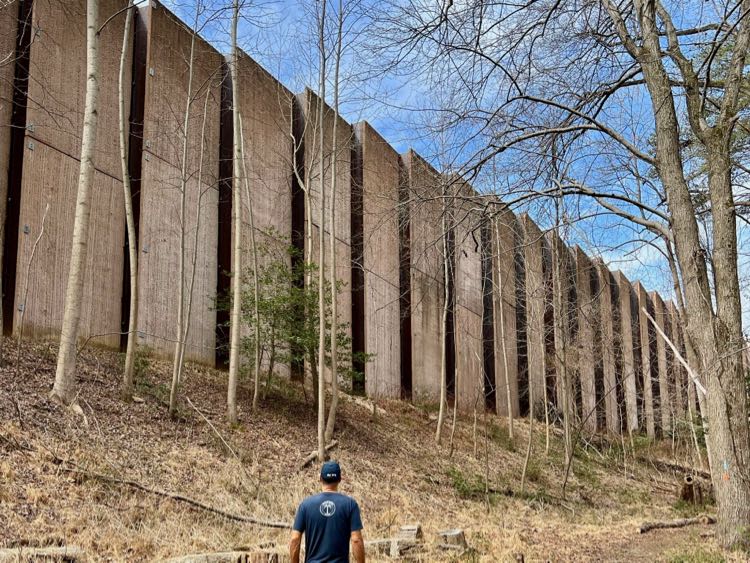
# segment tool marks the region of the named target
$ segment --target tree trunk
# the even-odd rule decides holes
[[[188,175],[189,127],[192,103],[192,92],[194,68],[194,57],[199,11],[197,6],[191,38],[190,54],[188,64],[188,84],[182,134],[182,148],[180,178],[180,201],[179,218],[180,222],[178,272],[178,305],[172,378],[169,403],[169,413],[173,418],[177,412],[178,390],[181,378],[183,351],[185,344],[183,340],[185,322],[185,269],[186,235],[186,206]]]
[[[254,344],[254,375],[253,373],[254,387],[252,406],[253,411],[257,409],[259,393],[259,378],[261,359],[260,332],[261,323],[259,311],[259,283],[258,276],[259,270],[254,218],[254,215],[247,171],[246,168],[246,160],[243,123],[240,114],[240,150],[242,157],[242,168],[244,180],[245,191],[248,207],[249,225],[251,244],[251,253],[253,264],[253,276],[254,314],[256,326]]]
[[[441,363],[440,400],[436,432],[436,442],[440,445],[442,436],[442,430],[445,419],[447,406],[447,330],[449,305],[449,280],[451,274],[449,264],[448,227],[447,208],[447,191],[443,187],[442,194],[442,222],[443,252],[444,298],[441,327],[442,346],[441,347]]]
[[[132,191],[131,180],[128,167],[128,128],[125,103],[125,81],[126,63],[135,8],[134,1],[130,0],[127,11],[124,29],[123,43],[121,52],[118,90],[119,106],[119,133],[122,176],[129,256],[130,292],[128,331],[122,387],[122,395],[128,401],[132,396],[134,384],[134,365],[137,340],[138,310],[138,258],[137,239],[132,198]]]
[[[71,259],[67,284],[64,311],[57,362],[55,381],[50,398],[68,405],[75,397],[75,384],[76,346],[81,313],[87,254],[93,180],[94,176],[94,156],[96,145],[98,118],[97,104],[99,91],[98,68],[98,0],[87,0],[87,78],[79,178],[77,192],[76,211],[74,220]]]
[[[343,0],[339,0],[338,7],[338,23],[335,66],[334,73],[334,121],[332,133],[331,193],[330,218],[331,229],[330,242],[330,252],[331,308],[331,401],[325,433],[325,442],[329,443],[333,439],[339,396],[338,391],[338,354],[337,347],[338,325],[338,300],[336,262],[336,199],[339,143],[338,145],[339,97],[340,92],[339,83],[339,77],[342,51],[343,31]]]
[[[230,69],[232,84],[233,140],[233,173],[232,196],[232,221],[233,235],[231,305],[230,328],[230,349],[227,400],[227,418],[230,423],[236,424],[238,420],[236,398],[239,373],[239,350],[241,307],[241,279],[242,221],[241,166],[240,133],[238,79],[238,63],[239,57],[237,45],[237,30],[239,15],[239,0],[233,0],[233,14],[231,28],[231,44]]]
[[[325,402],[326,313],[325,290],[325,207],[326,203],[325,192],[325,138],[324,134],[325,118],[326,66],[325,37],[325,28],[327,0],[322,0],[320,18],[318,22],[319,56],[319,76],[318,127],[320,137],[319,148],[319,187],[320,191],[319,214],[319,256],[318,289],[319,322],[318,355],[318,459],[321,464],[325,458],[325,427],[326,421]]]

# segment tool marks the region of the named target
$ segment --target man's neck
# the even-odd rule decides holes
[[[337,484],[335,485],[323,485],[322,487],[322,491],[325,492],[338,492],[338,486]]]

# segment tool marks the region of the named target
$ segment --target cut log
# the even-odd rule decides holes
[[[299,471],[303,469],[310,465],[311,463],[317,459],[317,450],[310,453],[303,461],[299,467]],[[338,440],[334,440],[324,448],[326,454],[331,450],[338,446]]]
[[[700,516],[692,518],[681,519],[670,521],[644,522],[638,529],[638,533],[642,534],[655,529],[665,529],[686,527],[690,525],[703,524],[716,524],[716,518],[708,515],[700,515]]]
[[[28,561],[50,561],[74,563],[85,561],[86,555],[82,549],[72,546],[65,546],[61,547],[45,547],[41,548],[21,547],[0,549],[0,563],[16,563]]]
[[[289,555],[264,551],[258,552],[236,551],[231,551],[227,552],[216,552],[186,555],[170,559],[165,563],[288,563],[290,560],[288,556]]]
[[[467,548],[468,546],[463,530],[459,529],[451,529],[447,530],[444,530],[437,533],[439,539],[439,543],[447,545],[458,546],[462,548]]]
[[[412,540],[414,541],[423,540],[423,533],[420,523],[415,523],[417,524],[412,524],[401,526],[397,535],[398,539]]]
[[[412,540],[396,538],[369,540],[365,542],[366,549],[375,550],[378,554],[393,558],[397,558],[402,557],[407,554],[413,554],[420,551],[424,546],[424,543]]]

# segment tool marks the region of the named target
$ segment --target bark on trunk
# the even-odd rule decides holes
[[[126,63],[135,8],[133,0],[129,2],[125,23],[120,62],[118,97],[119,97],[119,115],[120,151],[129,258],[130,299],[128,323],[128,331],[122,389],[123,397],[129,400],[133,393],[135,352],[137,343],[138,305],[138,257],[137,244],[132,196],[131,180],[128,168],[128,127],[125,103],[125,84]]]
[[[231,33],[230,71],[232,83],[233,139],[233,172],[232,195],[232,221],[233,235],[231,300],[229,369],[227,399],[227,417],[230,423],[234,424],[238,422],[236,397],[239,372],[239,350],[241,307],[241,248],[242,240],[241,209],[242,205],[241,180],[240,126],[238,101],[239,101],[237,68],[238,64],[237,31],[239,15],[239,0],[234,0]]]
[[[98,118],[97,106],[99,89],[98,72],[98,0],[87,0],[87,78],[79,178],[73,233],[72,247],[63,318],[57,362],[55,382],[51,394],[52,399],[68,405],[75,397],[75,382],[76,344],[82,307],[83,290],[86,264],[94,171],[94,156],[96,145]]]

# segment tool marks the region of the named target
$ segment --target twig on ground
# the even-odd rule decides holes
[[[85,478],[110,483],[125,485],[152,494],[177,501],[186,503],[191,506],[223,517],[232,520],[267,527],[285,529],[292,527],[290,523],[277,521],[270,521],[254,517],[235,514],[216,508],[180,494],[164,491],[146,486],[136,481],[119,478],[94,472],[87,471],[76,467],[62,467],[63,471],[75,474]]]
[[[655,529],[665,529],[685,527],[691,525],[702,524],[707,525],[716,523],[716,518],[708,515],[705,514],[692,518],[681,519],[670,521],[644,522],[638,529],[638,533],[642,534]]]
[[[317,451],[312,451],[299,467],[299,470],[301,470],[308,466],[316,459],[318,454]],[[338,440],[334,440],[324,448],[326,453],[338,446]]]

